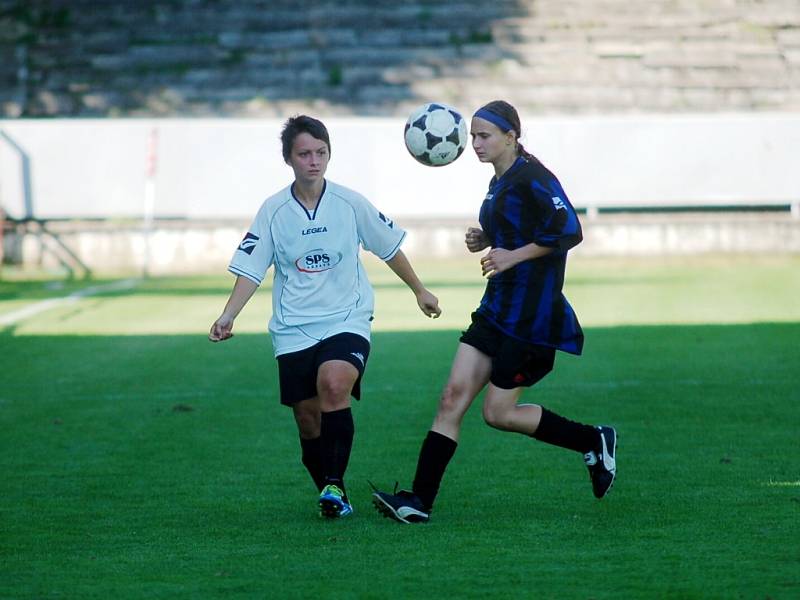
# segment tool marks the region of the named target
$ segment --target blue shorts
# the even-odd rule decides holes
[[[472,315],[472,322],[468,329],[462,333],[460,341],[473,347],[491,358],[492,364],[490,380],[495,386],[504,389],[533,386],[553,369],[555,357],[556,348],[529,343],[512,337],[504,333],[479,313],[475,312]]]
[[[277,359],[279,368],[280,396],[282,405],[290,405],[317,396],[316,382],[318,370],[323,363],[332,360],[340,360],[350,363],[357,369],[359,374],[351,393],[354,398],[360,399],[360,385],[370,351],[370,343],[360,335],[349,333],[341,333],[326,339],[309,348],[295,352],[279,355]]]

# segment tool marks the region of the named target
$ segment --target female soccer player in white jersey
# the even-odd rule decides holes
[[[482,414],[488,425],[501,430],[529,435],[540,441],[582,453],[589,472],[594,496],[603,498],[615,480],[616,431],[610,426],[595,427],[570,421],[536,404],[517,404],[523,390],[542,379],[553,367],[556,350],[581,354],[584,336],[574,312],[562,293],[567,252],[582,240],[580,221],[556,177],[519,144],[521,125],[516,109],[505,101],[493,101],[476,111],[471,122],[472,146],[480,161],[494,166],[494,174],[479,214],[480,228],[469,228],[465,242],[471,253],[491,249],[481,260],[483,275],[488,277],[486,290],[467,330],[462,335],[434,422],[423,442],[411,491],[402,490],[393,494],[375,490],[372,501],[382,514],[405,523],[427,522],[447,465],[455,452],[462,419],[476,396],[486,387]]]
[[[269,267],[274,266],[273,315],[268,326],[278,363],[281,402],[291,408],[299,431],[303,463],[319,489],[319,513],[332,519],[353,513],[343,482],[355,434],[350,397],[360,398],[360,382],[370,353],[370,327],[374,303],[373,292],[358,254],[360,245],[382,259],[415,294],[417,303],[425,315],[435,318],[441,314],[437,298],[423,286],[400,247],[406,234],[359,193],[324,179],[332,148],[328,132],[321,121],[304,115],[287,119],[281,134],[284,161],[294,170],[294,181],[264,202],[230,262],[229,270],[238,277],[221,316],[213,324],[208,338],[215,343],[231,338],[234,320],[262,282]]]

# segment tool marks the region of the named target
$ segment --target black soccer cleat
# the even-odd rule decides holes
[[[376,488],[373,494],[373,503],[377,510],[386,517],[390,518],[402,523],[411,524],[428,522],[430,510],[425,507],[417,496],[411,492],[404,490],[400,490],[393,494],[379,491]]]
[[[608,426],[598,426],[599,439],[597,447],[584,455],[584,461],[588,468],[594,495],[598,498],[603,498],[612,487],[616,476],[616,460],[615,462],[617,439],[616,429]]]

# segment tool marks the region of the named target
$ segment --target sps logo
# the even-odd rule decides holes
[[[343,255],[339,252],[320,249],[315,249],[310,251],[295,261],[295,264],[298,270],[305,273],[315,273],[325,271],[331,269],[340,263]]]

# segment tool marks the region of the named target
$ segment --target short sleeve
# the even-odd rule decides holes
[[[533,234],[533,240],[537,245],[565,250],[572,248],[582,241],[582,233],[580,223],[575,211],[563,190],[557,183],[546,186],[538,181],[532,181],[531,188],[533,199],[537,206],[538,221]]]
[[[371,204],[367,199],[354,193],[351,204],[355,212],[358,235],[363,247],[384,261],[392,259],[399,249],[407,233]]]
[[[270,229],[270,222],[266,202],[259,211],[244,237],[235,251],[229,265],[228,270],[236,275],[243,276],[260,285],[264,278],[268,269],[272,265],[274,258],[274,246]]]

